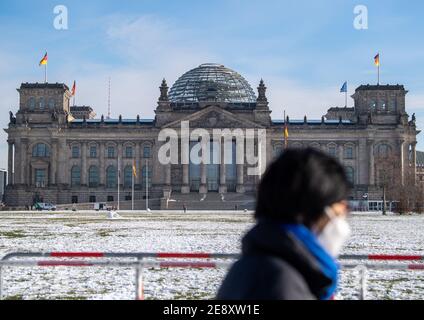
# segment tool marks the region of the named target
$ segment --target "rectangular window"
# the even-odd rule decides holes
[[[114,158],[115,156],[115,148],[113,147],[108,147],[107,150],[107,157],[110,158]]]
[[[329,146],[328,152],[330,156],[336,157],[336,147],[332,146],[330,148]]]
[[[143,149],[143,157],[146,158],[150,158],[151,150],[152,149],[148,146],[145,146]]]
[[[91,146],[90,149],[90,158],[96,158],[97,156],[97,147],[95,146]]]
[[[80,154],[80,150],[78,146],[73,146],[72,149],[72,158],[79,158]]]
[[[126,201],[131,201],[132,200],[132,196],[130,195],[126,195],[125,198]]]
[[[96,202],[96,196],[92,195],[90,195],[89,198],[89,202],[92,203]]]
[[[78,196],[72,196],[71,201],[71,203],[78,203]]]
[[[131,147],[126,147],[125,150],[125,157],[128,158],[132,158],[133,156],[133,148]]]
[[[348,159],[353,159],[353,148],[351,147],[347,147],[345,150],[345,158]]]
[[[112,196],[107,196],[107,201],[109,202],[113,202],[114,201],[114,197]]]
[[[46,173],[45,169],[35,169],[35,181],[36,187],[45,187],[46,181]]]

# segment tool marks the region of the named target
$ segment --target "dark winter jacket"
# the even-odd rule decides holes
[[[277,223],[261,222],[246,234],[242,241],[242,257],[231,267],[218,292],[217,299],[222,300],[300,300],[307,300],[318,299],[325,287],[331,284],[331,280],[322,272],[318,263],[305,246],[290,233],[285,233]]]

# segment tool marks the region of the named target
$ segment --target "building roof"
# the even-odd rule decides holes
[[[322,125],[320,124],[329,125],[336,125],[340,124],[340,120],[330,120],[324,119],[324,121],[320,120],[316,120],[312,119],[314,120],[307,120],[306,123],[308,125]],[[289,120],[288,124],[291,125],[302,125],[304,124],[304,120],[290,119]],[[282,125],[286,122],[283,120],[278,119],[276,120],[272,120],[273,125]],[[349,120],[341,120],[341,124],[347,125],[351,125],[356,124]]]
[[[93,109],[89,106],[85,106],[85,105],[83,106],[70,106],[71,111],[93,111]]]
[[[124,125],[133,125],[137,124],[137,119],[122,119],[121,123]],[[103,122],[106,126],[107,125],[119,124],[119,119],[104,119]],[[98,125],[102,123],[101,119],[86,119],[85,122],[87,124]],[[154,123],[154,119],[139,119],[139,123],[142,124],[152,124]],[[84,123],[84,119],[75,119],[70,122],[73,125],[81,125]]]
[[[332,107],[327,110],[329,111],[344,111],[353,112],[355,111],[354,107]]]
[[[419,166],[424,166],[424,152],[420,151],[416,151],[416,165]]]
[[[184,103],[191,104],[203,101],[211,101],[209,100],[231,103],[256,103],[256,98],[255,93],[247,81],[238,73],[222,65],[218,64],[206,63],[183,74],[174,84],[170,90],[169,95],[169,99],[171,103]]]
[[[25,82],[27,83],[22,83],[20,88],[23,89],[31,89],[35,88],[46,89],[60,89],[69,90],[69,88],[66,84],[62,83],[31,83]]]
[[[372,85],[366,84],[368,85],[362,85],[357,88],[356,91],[363,90],[405,90],[404,86],[402,85],[396,84],[398,85],[388,85],[390,84],[384,85]]]

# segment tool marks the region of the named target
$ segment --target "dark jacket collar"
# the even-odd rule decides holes
[[[242,240],[242,255],[269,255],[279,257],[291,265],[303,276],[311,291],[316,297],[320,296],[322,292],[332,281],[321,270],[318,262],[305,246],[290,233],[285,233],[278,223],[269,221],[261,221],[247,233]]]

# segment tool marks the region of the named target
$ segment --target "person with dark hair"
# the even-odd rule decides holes
[[[346,219],[349,211],[347,197],[350,190],[350,185],[342,165],[334,158],[314,149],[288,149],[268,167],[259,185],[255,215],[257,223],[242,239],[242,256],[230,269],[218,291],[217,299],[244,300],[318,300],[325,300],[333,298],[337,287],[338,273],[339,268],[336,259],[344,243],[350,235],[350,229]]]

